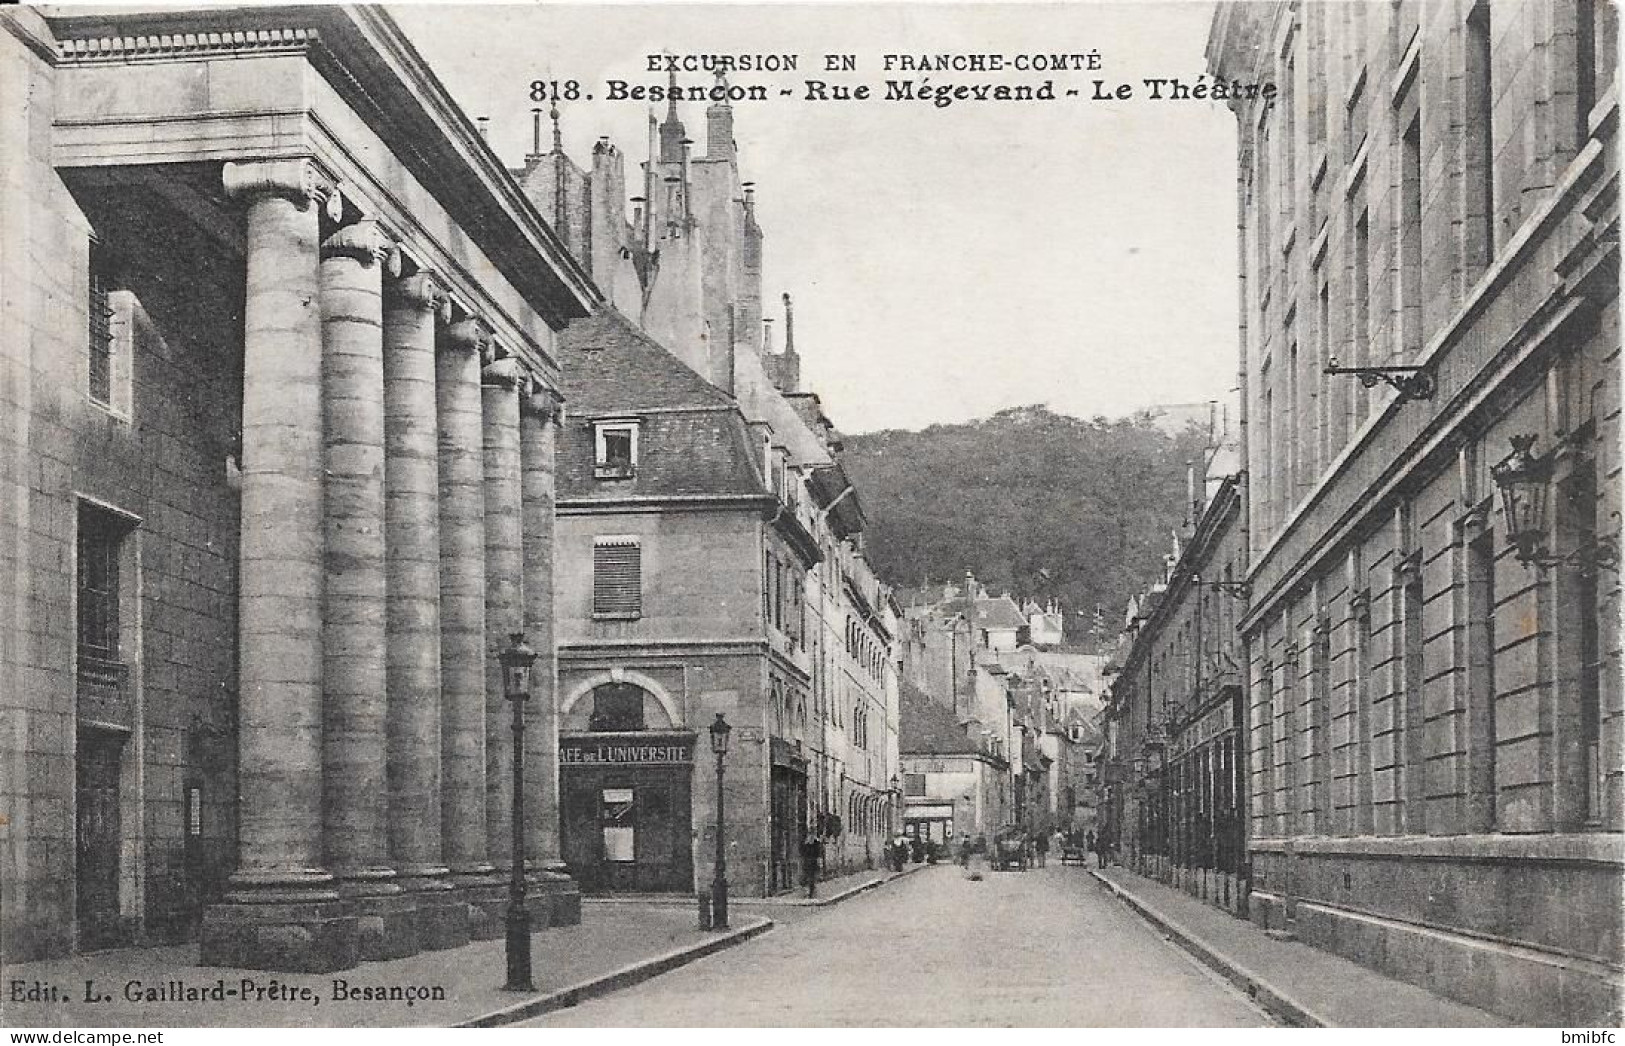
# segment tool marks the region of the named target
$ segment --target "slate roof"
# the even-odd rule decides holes
[[[560,430],[557,487],[559,501],[608,500],[635,497],[768,496],[758,468],[758,450],[733,399],[683,363],[614,309],[607,307],[588,319],[571,324],[559,336],[567,410]],[[631,479],[599,479],[594,477],[594,418],[636,418],[639,422],[636,473]]]
[[[907,680],[900,683],[900,752],[911,754],[976,754],[979,750],[950,710],[933,701],[929,696]]]

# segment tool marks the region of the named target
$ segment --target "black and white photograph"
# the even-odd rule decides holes
[[[1104,1045],[1168,1029],[1518,1029],[1547,1044],[1617,1045],[1625,1000],[1625,683],[1621,674],[1620,10],[1612,0],[1124,0],[921,2],[134,3],[0,5],[0,1021],[11,1043],[213,1043],[225,1029],[299,1029],[321,1043],[365,1029],[430,1029],[457,1042],[502,1027],[576,1044],[602,1029],[1109,1029]]]

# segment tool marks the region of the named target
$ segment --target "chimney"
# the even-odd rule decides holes
[[[785,315],[785,355],[794,355],[794,347],[793,308],[790,294],[786,291],[782,296]]]
[[[477,118],[478,131],[481,139],[488,142],[489,136],[489,128],[490,116],[481,116]]]
[[[708,107],[706,111],[707,123],[706,158],[712,160],[732,160],[735,156],[732,111],[723,94],[723,99]],[[725,71],[720,69],[716,71],[717,85],[724,93],[727,88]]]
[[[539,106],[531,109],[533,116],[533,143],[531,152],[533,156],[541,154],[542,116],[543,111]]]
[[[774,353],[774,345],[772,335],[772,318],[768,317],[762,319],[763,335],[762,351],[764,355],[770,355]]]

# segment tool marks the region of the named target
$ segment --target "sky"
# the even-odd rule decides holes
[[[517,4],[497,6],[399,5],[390,10],[458,102],[472,117],[489,116],[491,146],[513,167],[531,146],[531,81],[576,79],[594,97],[560,104],[565,149],[585,167],[594,140],[607,135],[627,154],[629,193],[645,148],[648,102],[608,100],[607,79],[664,85],[667,75],[646,71],[651,54],[795,54],[797,72],[736,74],[733,83],[769,87],[769,100],[733,106],[742,177],[755,182],[758,219],[765,230],[764,297],[776,317],[781,292],[792,293],[805,388],[818,392],[831,419],[846,433],[953,423],[1036,402],[1077,417],[1118,416],[1155,405],[1225,399],[1236,382],[1235,120],[1219,101],[1150,99],[1143,78],[1200,77],[1212,5],[1192,2],[1021,4]],[[1099,72],[885,72],[885,54],[1057,54],[1100,54]],[[957,102],[947,107],[883,99],[887,79],[943,84],[1055,82],[1057,102]],[[870,101],[812,102],[802,97],[807,79],[873,87]],[[704,152],[704,104],[678,106],[697,154]],[[1093,80],[1134,85],[1131,100],[1093,101]],[[854,55],[857,72],[823,74],[824,54]],[[709,75],[684,73],[680,84],[711,84]]]

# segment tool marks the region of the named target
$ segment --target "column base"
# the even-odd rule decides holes
[[[453,879],[454,886],[453,895],[466,907],[467,935],[470,940],[489,940],[501,937],[505,934],[505,916],[507,901],[507,889],[500,877],[491,872],[457,873]]]
[[[327,973],[353,968],[359,961],[357,919],[348,903],[334,900],[302,902],[288,901],[265,903],[223,902],[206,909],[200,930],[200,964],[282,972]]]
[[[581,921],[581,893],[577,883],[560,869],[549,868],[532,874],[533,889],[546,900],[549,914],[548,925],[553,927],[579,925]]]
[[[390,894],[364,894],[347,897],[355,915],[358,955],[364,962],[400,958],[415,954],[420,950],[417,922],[418,899],[404,892],[395,892]]]
[[[443,867],[420,874],[403,873],[399,881],[415,905],[414,918],[419,949],[426,951],[460,947],[469,941],[469,924],[467,904],[459,898]]]

